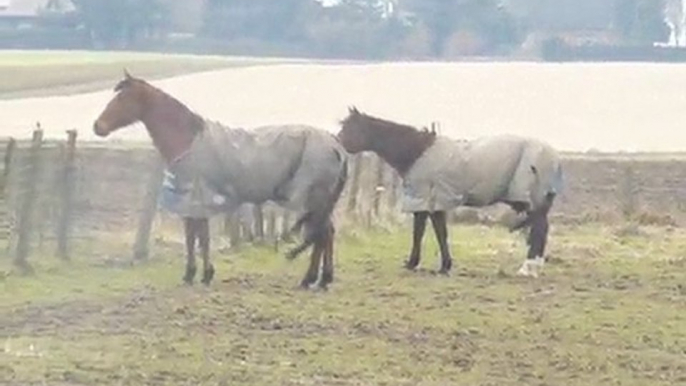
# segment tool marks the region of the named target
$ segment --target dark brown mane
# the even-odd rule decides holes
[[[433,145],[436,139],[436,132],[425,128],[421,129],[408,125],[394,122],[354,111],[346,118],[344,123],[355,119],[357,124],[365,132],[370,150],[376,153],[393,167],[403,176],[423,153],[427,149]]]
[[[123,89],[129,85],[130,85],[133,80],[133,79],[128,78],[123,80],[117,83],[113,90],[115,92],[119,92]]]
[[[193,133],[196,134],[203,131],[205,127],[203,118],[177,99],[160,89],[142,79],[136,78],[126,78],[117,84],[114,89],[115,92],[119,92],[125,88],[137,84],[144,87],[155,96],[166,102],[175,110],[187,112],[189,114],[189,119],[192,123],[190,127]]]

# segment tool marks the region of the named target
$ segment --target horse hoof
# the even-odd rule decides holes
[[[195,266],[191,266],[186,268],[186,270],[185,274],[183,278],[184,283],[188,285],[192,285],[196,274],[197,269]]]
[[[322,279],[318,284],[319,289],[325,291],[329,290],[328,289],[329,284],[330,284],[334,281],[331,279]]]
[[[447,261],[444,261],[439,272],[439,273],[447,276],[452,268],[452,259],[448,258]]]
[[[302,281],[298,287],[298,289],[303,290],[309,290],[310,288],[310,283],[306,281]]]
[[[212,268],[213,269],[209,269],[204,272],[202,282],[204,285],[209,286],[214,276],[214,269]]]
[[[312,275],[314,276],[305,276],[302,280],[300,284],[300,287],[304,289],[309,289],[317,280],[317,275]]]
[[[414,271],[417,269],[418,265],[418,263],[409,262],[409,261],[404,264],[404,268],[410,271]]]
[[[538,276],[537,272],[530,270],[526,268],[523,267],[519,269],[517,273],[517,276],[524,277],[528,277],[537,278]]]
[[[320,282],[320,286],[325,286],[333,282],[334,281],[333,272],[323,272],[322,275]]]

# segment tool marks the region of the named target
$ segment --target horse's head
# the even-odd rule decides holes
[[[358,111],[356,107],[349,107],[349,113],[347,117],[341,121],[341,129],[337,135],[338,139],[346,150],[350,153],[357,153],[363,151],[370,150],[370,138],[363,114]]]
[[[95,134],[99,136],[104,137],[121,128],[142,120],[145,109],[146,82],[142,80],[132,77],[129,73],[125,71],[125,76],[123,80],[118,83],[114,89],[116,93],[115,97],[108,103],[105,109],[96,120],[93,127]]]

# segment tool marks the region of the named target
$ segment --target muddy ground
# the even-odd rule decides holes
[[[250,248],[227,254],[214,253],[219,275],[211,287],[181,285],[182,264],[181,245],[165,242],[156,246],[154,260],[131,267],[124,251],[93,255],[84,252],[70,264],[58,263],[50,257],[35,260],[37,272],[34,277],[18,277],[7,264],[2,265],[0,326],[0,385],[13,385],[449,385],[677,385],[686,383],[686,236],[686,231],[674,228],[623,226],[556,226],[551,240],[550,261],[539,279],[527,279],[514,276],[523,256],[523,238],[500,229],[477,226],[453,227],[451,241],[457,267],[450,277],[437,276],[432,270],[439,265],[433,240],[427,241],[421,270],[409,273],[400,267],[408,245],[409,230],[375,231],[348,230],[341,236],[337,256],[337,280],[329,291],[303,291],[295,288],[307,262],[305,258],[290,264],[270,247]]]

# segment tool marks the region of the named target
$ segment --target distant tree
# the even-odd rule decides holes
[[[684,5],[682,0],[666,0],[664,12],[665,18],[665,22],[670,30],[670,36],[669,40],[670,44],[674,44],[676,46],[682,46],[686,45],[686,36],[684,12],[683,5]]]
[[[393,13],[389,12],[388,0],[341,0],[337,5],[323,10],[317,20],[314,20],[308,29],[309,38],[313,45],[319,53],[329,56],[357,57],[366,58],[381,58],[399,54],[403,49],[403,41],[410,30]]]
[[[518,28],[516,19],[504,8],[500,6],[500,2],[496,0],[406,0],[400,3],[401,8],[415,15],[420,23],[432,33],[432,50],[435,56],[442,55],[447,43],[461,39],[452,36],[461,31],[469,33],[461,33],[457,36],[465,36],[469,35],[477,37],[482,41],[484,48],[491,50],[503,46],[510,46],[521,41],[521,34]]]
[[[204,1],[194,0],[164,0],[167,9],[169,13],[169,28],[175,32],[195,33],[201,28],[204,5]]]
[[[225,39],[248,38],[270,41],[292,41],[303,37],[308,18],[322,6],[315,0],[206,0],[203,30],[206,36]]]
[[[88,31],[94,44],[99,44],[109,47],[129,47],[141,39],[150,38],[163,28],[167,16],[166,9],[162,0],[73,0],[80,21]]]
[[[665,2],[662,0],[615,0],[615,24],[618,31],[625,40],[636,43],[645,44],[651,44],[654,42],[667,41],[669,38],[670,30],[664,19]]]

